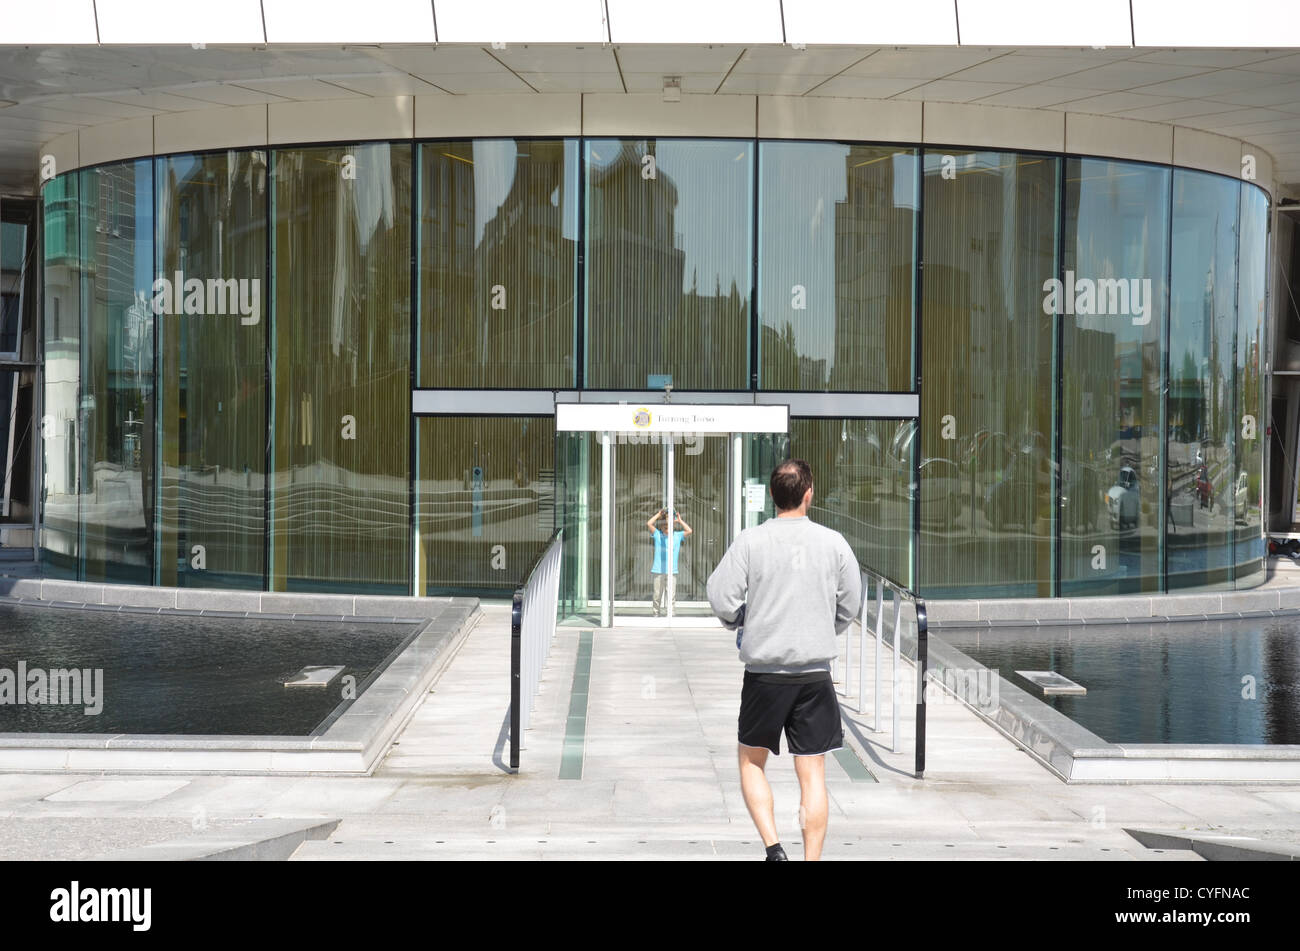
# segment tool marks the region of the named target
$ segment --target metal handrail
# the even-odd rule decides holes
[[[518,769],[523,732],[528,728],[533,704],[556,627],[563,529],[556,529],[541,552],[528,569],[512,596],[511,631],[510,767],[513,771]]]
[[[917,779],[923,778],[925,763],[926,731],[926,710],[925,687],[928,664],[928,630],[927,613],[924,599],[908,588],[884,574],[859,564],[862,581],[862,601],[857,618],[859,626],[858,711],[862,713],[866,704],[866,639],[869,628],[867,614],[869,588],[874,585],[875,617],[874,711],[873,732],[880,732],[881,714],[881,699],[882,645],[884,638],[884,593],[889,589],[893,603],[893,658],[891,670],[893,685],[891,693],[892,713],[891,751],[897,754],[900,722],[899,689],[900,685],[902,608],[904,600],[913,603],[917,624],[916,667],[916,727],[914,773]],[[852,637],[846,637],[844,695],[849,694],[852,665]]]

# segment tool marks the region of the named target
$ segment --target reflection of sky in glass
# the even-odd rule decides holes
[[[479,139],[472,142],[475,202],[474,246],[481,244],[487,224],[495,218],[513,188],[520,161],[527,161],[533,157],[531,149],[536,147],[527,140],[503,139]],[[563,208],[561,223],[562,237],[568,240],[576,240],[577,229],[576,174],[576,140],[564,140],[564,167],[559,186],[548,196],[552,205]],[[548,162],[552,158],[551,142],[546,142]],[[457,156],[444,152],[444,156],[458,161]]]
[[[1163,321],[1166,272],[1165,231],[1168,221],[1169,170],[1156,168],[1140,169],[1126,163],[1115,164],[1105,160],[1082,159],[1075,168],[1081,169],[1075,233],[1069,237],[1076,250],[1075,279],[1151,279],[1151,323],[1136,326],[1129,317],[1099,314],[1070,316],[1080,329],[1098,330],[1115,335],[1120,340],[1160,339]]]
[[[1234,300],[1233,273],[1238,192],[1237,183],[1218,176],[1180,170],[1175,175],[1175,200],[1172,235],[1171,284],[1171,339],[1169,368],[1171,377],[1205,377],[1207,373],[1230,376]],[[1210,358],[1209,336],[1213,333],[1220,335],[1217,368],[1201,365]],[[1213,313],[1206,315],[1207,294],[1212,293]]]
[[[135,182],[134,193],[135,241],[133,271],[134,286],[151,299],[154,276],[153,238],[154,234],[154,200],[153,163],[150,159],[135,162],[134,173]]]
[[[782,276],[783,286],[765,290],[763,302],[788,301],[789,287],[784,286],[784,279],[803,284],[809,292],[809,315],[824,308],[833,312],[837,266],[836,243],[836,205],[847,200],[846,165],[851,149],[848,145],[839,143],[763,142],[760,155],[759,237],[760,285],[768,267]],[[902,152],[862,158],[861,165],[887,161],[892,162],[893,208],[917,209],[916,155]],[[836,337],[811,320],[790,320],[798,353],[808,358],[832,361]],[[778,249],[796,240],[803,241],[809,254],[799,256],[805,271],[793,276],[781,261],[764,259],[765,247],[768,240]],[[784,321],[775,327],[784,334]],[[771,314],[765,314],[765,323],[771,324]]]
[[[696,280],[700,296],[713,296],[717,287],[725,297],[734,281],[743,299],[750,285],[751,265],[749,237],[752,231],[752,143],[745,141],[691,141],[659,139],[655,144],[657,177],[676,186],[678,199],[671,225],[685,254],[682,290],[688,293]],[[623,144],[620,140],[598,139],[588,141],[588,164],[595,169],[607,168],[621,153]],[[645,140],[634,140],[633,154],[639,158],[648,152]],[[628,174],[641,175],[639,163]]]

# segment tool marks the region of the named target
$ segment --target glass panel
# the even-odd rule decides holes
[[[556,451],[557,470],[555,482],[558,499],[557,519],[564,532],[560,593],[562,618],[577,618],[586,623],[599,624],[601,517],[601,448],[599,434],[592,432],[561,432],[557,434]]]
[[[1169,495],[1166,514],[1168,588],[1220,588],[1232,586],[1233,510],[1226,490],[1234,482],[1233,351],[1236,326],[1236,268],[1239,185],[1230,178],[1176,169],[1173,176],[1168,393],[1166,444]]]
[[[428,143],[420,146],[420,334],[419,387],[570,387],[575,385],[576,242],[578,194],[577,140],[484,139]]]
[[[1267,194],[1253,186],[1242,185],[1241,196],[1236,358],[1235,363],[1237,387],[1235,417],[1232,424],[1240,438],[1236,440],[1237,456],[1235,476],[1223,496],[1223,507],[1231,506],[1236,533],[1237,587],[1249,587],[1264,582],[1266,565],[1262,517],[1262,500],[1264,453],[1264,422],[1266,418],[1266,390],[1263,372],[1266,321],[1269,213]]]
[[[759,386],[768,390],[833,391],[913,391],[913,289],[916,263],[917,153],[912,149],[831,143],[767,142],[760,145],[759,236]]]
[[[1061,558],[1061,594],[1065,596],[1153,591],[1161,589],[1165,506],[1163,445],[1164,367],[1167,350],[1166,329],[1170,171],[1164,168],[1102,159],[1067,159],[1063,243],[1065,274],[1062,286],[1049,293],[1043,306],[1062,314],[1063,342]]]
[[[43,575],[54,578],[76,578],[78,569],[78,463],[82,433],[79,410],[80,356],[80,312],[82,269],[79,253],[78,210],[80,175],[72,172],[48,181],[43,190],[44,222],[44,299],[43,342],[44,364],[42,442],[44,456],[42,465],[40,558]]]
[[[3,220],[0,224],[0,358],[21,359],[23,331],[23,296],[26,284],[27,269],[26,265],[28,229],[24,223]]]
[[[814,483],[813,520],[841,532],[857,555],[860,563],[906,586],[912,585],[912,479],[915,424],[910,421],[855,419],[791,419],[789,456],[806,460],[812,468]],[[762,477],[767,485],[778,458]],[[769,492],[767,506],[772,508]]]
[[[706,582],[729,545],[728,437],[724,434],[615,433],[614,573],[613,578],[616,615],[665,615],[671,592],[675,591],[674,615],[708,613]],[[672,585],[656,576],[668,577],[666,544],[661,543],[663,555],[656,555],[657,540],[647,524],[666,506],[668,445],[673,444],[672,504],[684,524],[674,524],[676,551]],[[658,529],[667,536],[667,521],[663,518]]]
[[[262,589],[265,539],[266,366],[266,161],[261,150],[158,159],[158,231],[159,279],[155,289],[160,351],[160,467],[158,580],[162,585]]]
[[[707,604],[707,579],[722,559],[730,543],[730,521],[729,460],[731,440],[728,434],[674,433],[674,478],[672,495],[673,505],[682,519],[693,531],[683,542],[677,558],[676,601],[675,614],[687,615],[693,613],[712,614]]]
[[[419,467],[417,494],[419,568],[416,594],[423,595],[459,594],[508,599],[543,551],[555,528],[554,459],[555,423],[552,417],[429,417],[416,420]]]
[[[139,161],[81,171],[81,254],[89,269],[83,276],[81,372],[82,376],[82,422],[80,461],[82,579],[88,581],[147,584],[153,581],[154,366],[152,292],[154,277],[153,162]]]
[[[746,389],[749,385],[749,340],[752,261],[753,144],[746,141],[588,139],[585,143],[586,203],[585,386],[593,388],[660,388],[665,381],[680,389]]]
[[[409,511],[411,147],[405,145],[373,144],[273,152],[274,279],[273,324],[274,355],[271,586],[272,590],[406,593],[411,588]]]
[[[925,383],[920,480],[920,576],[923,594],[938,597],[1046,597],[1052,594],[1054,382],[1054,317],[1044,309],[1044,282],[1056,271],[1059,161],[1055,158],[991,152],[926,154],[924,183],[923,368]]]

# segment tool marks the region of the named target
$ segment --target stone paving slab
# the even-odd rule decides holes
[[[132,800],[126,787],[95,787],[99,801],[69,801],[59,793],[86,781],[111,785],[123,779],[94,775],[0,775],[0,835],[17,828],[5,842],[4,857],[75,857],[87,854],[73,832],[98,824],[120,830],[97,838],[122,848],[191,838],[195,822],[340,819],[330,838],[301,844],[296,860],[431,859],[566,859],[759,860],[761,848],[740,794],[736,765],[735,724],[742,670],[725,632],[657,629],[597,631],[593,637],[591,691],[582,779],[558,780],[580,629],[557,630],[517,775],[503,764],[509,671],[509,606],[491,604],[371,777],[187,776],[184,785],[148,801]],[[959,704],[935,703],[930,709],[926,779],[913,779],[909,699],[896,753],[892,753],[887,703],[883,732],[873,732],[874,697],[858,712],[856,680],[842,709],[876,783],[855,782],[827,758],[831,819],[825,854],[828,859],[1201,861],[1192,850],[1147,850],[1125,828],[1245,836],[1300,837],[1300,786],[1069,786],[1056,779],[1007,738]],[[778,825],[792,858],[802,853],[797,833],[798,788],[790,755],[768,760]]]

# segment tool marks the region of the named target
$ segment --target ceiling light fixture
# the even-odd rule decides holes
[[[681,76],[665,76],[663,79],[663,102],[679,102],[681,99]]]

